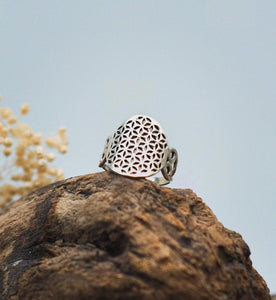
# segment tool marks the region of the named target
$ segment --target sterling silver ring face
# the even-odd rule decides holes
[[[112,136],[107,138],[103,154],[99,166],[107,170],[111,170],[116,173],[131,177],[143,178],[151,176],[161,171],[165,179],[154,180],[162,185],[170,182],[176,170],[177,162],[177,152],[174,148],[169,148],[166,136],[160,124],[151,117],[141,115],[137,115],[132,117],[121,125]]]

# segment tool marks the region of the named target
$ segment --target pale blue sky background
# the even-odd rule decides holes
[[[192,188],[210,207],[225,226],[240,233],[249,245],[254,266],[267,282],[271,292],[276,293],[275,189],[276,111],[276,59],[276,1],[232,0],[163,1],[159,0],[121,1],[46,0],[38,1],[0,0],[0,92],[4,98],[2,104],[18,110],[20,103],[28,102],[31,106],[31,112],[25,119],[36,131],[55,132],[60,125],[67,126],[70,139],[69,153],[57,160],[56,165],[64,168],[66,177],[101,171],[98,166],[105,139],[122,122],[137,113],[150,115],[161,123],[169,139],[169,144],[178,150],[180,158],[178,169],[171,187]]]

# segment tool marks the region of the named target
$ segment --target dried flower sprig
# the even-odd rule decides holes
[[[55,159],[55,154],[48,149],[50,148],[55,149],[62,154],[67,153],[68,139],[65,127],[60,127],[57,135],[53,137],[44,138],[43,134],[34,132],[32,128],[28,125],[19,121],[10,108],[4,107],[0,107],[0,156],[4,156],[4,163],[0,168],[0,208],[12,201],[36,189],[64,178],[63,170],[59,168],[54,168],[49,166]],[[25,115],[29,112],[30,108],[28,104],[23,104],[20,109],[21,115]],[[1,103],[1,95],[0,100]]]

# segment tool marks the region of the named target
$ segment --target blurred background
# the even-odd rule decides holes
[[[276,217],[275,189],[276,149],[276,81],[276,1],[233,0],[229,1],[213,0],[184,1],[140,0],[93,1],[51,0],[34,1],[0,0],[0,92],[3,98],[1,105],[11,107],[16,113],[22,103],[29,103],[32,111],[21,120],[32,126],[36,132],[53,133],[63,124],[67,127],[70,141],[68,154],[59,157],[54,165],[64,169],[66,178],[101,171],[98,166],[105,140],[123,121],[136,114],[143,114],[151,116],[161,123],[168,137],[169,145],[175,147],[179,154],[179,166],[170,187],[191,188],[207,203],[225,227],[239,232],[250,247],[253,265],[266,281],[272,293],[276,293]]]

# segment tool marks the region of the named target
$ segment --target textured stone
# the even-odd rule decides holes
[[[227,229],[219,222],[208,206],[190,190],[173,189],[161,187],[145,179],[132,179],[103,172],[70,179],[40,189],[14,203],[0,213],[0,298],[16,300],[65,299],[121,299],[144,300],[183,299],[258,299],[262,300],[270,299],[269,292],[265,282],[252,266],[249,248],[238,233]]]

